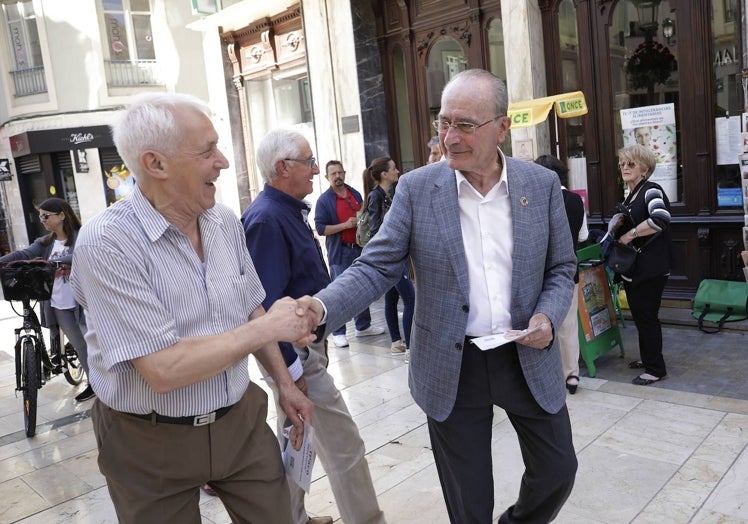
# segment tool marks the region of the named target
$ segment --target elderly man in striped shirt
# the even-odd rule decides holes
[[[289,494],[277,441],[266,421],[267,395],[248,379],[247,357],[251,352],[270,373],[282,397],[281,406],[298,431],[303,431],[302,419],[311,423],[313,406],[292,381],[277,346],[278,340],[308,343],[313,338],[306,312],[290,299],[276,301],[266,313],[261,304],[266,296],[245,245],[241,224],[229,209],[215,202],[215,181],[228,162],[217,146],[218,136],[210,120],[210,111],[201,101],[185,95],[152,93],[136,98],[113,129],[114,142],[127,166],[138,178],[133,194],[105,210],[83,227],[78,238],[72,279],[76,298],[86,309],[92,386],[98,394],[92,413],[99,452],[99,468],[105,477],[120,523],[180,522],[200,523],[199,486],[210,480],[234,523],[291,523]]]

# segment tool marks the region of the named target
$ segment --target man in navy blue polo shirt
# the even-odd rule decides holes
[[[284,296],[297,297],[318,292],[330,283],[321,248],[308,221],[309,204],[303,199],[313,191],[313,180],[320,172],[308,142],[300,133],[290,130],[277,130],[270,133],[259,143],[255,158],[265,183],[264,189],[244,213],[242,217],[248,248],[269,304]],[[343,522],[347,524],[381,524],[385,522],[377,501],[365,455],[364,443],[341,395],[327,369],[327,340],[323,339],[302,348],[283,342],[279,343],[293,378],[314,404],[315,449],[326,472]],[[329,517],[309,518],[304,508],[304,491],[293,482],[289,483],[294,524],[320,524],[333,522]],[[283,419],[282,415],[278,420],[280,434]]]
[[[358,191],[345,183],[346,172],[339,160],[331,160],[326,165],[326,177],[331,187],[318,198],[315,210],[315,226],[318,234],[326,236],[325,242],[330,273],[333,280],[350,266],[361,253],[361,247],[356,244],[356,213],[361,209],[362,197]],[[383,334],[384,329],[371,326],[371,317],[369,307],[355,316],[356,337]],[[346,335],[346,325],[333,332],[333,340],[336,346],[345,347],[349,345]]]

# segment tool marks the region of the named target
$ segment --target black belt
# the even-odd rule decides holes
[[[354,243],[349,243],[341,242],[342,245],[351,249],[354,249],[359,247],[358,244]]]
[[[219,419],[229,412],[233,405],[230,405],[206,414],[182,417],[170,417],[153,412],[149,414],[139,414],[123,412],[125,414],[134,417],[158,423],[174,424],[196,426],[202,426],[211,424]]]

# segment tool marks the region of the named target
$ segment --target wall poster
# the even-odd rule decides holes
[[[674,103],[624,109],[620,111],[624,147],[637,143],[649,147],[655,155],[657,164],[650,180],[660,185],[671,202],[677,202],[677,148]]]

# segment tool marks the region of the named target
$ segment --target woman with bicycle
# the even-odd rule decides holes
[[[84,369],[88,375],[87,348],[84,337],[86,326],[82,308],[75,301],[70,283],[70,269],[76,237],[81,226],[80,220],[67,202],[59,198],[49,198],[39,205],[39,217],[42,224],[49,233],[37,239],[32,245],[25,249],[18,250],[0,258],[0,263],[41,258],[64,265],[56,271],[51,300],[41,302],[41,322],[44,327],[48,328],[58,325],[73,346]],[[96,396],[91,387],[89,384],[83,391],[74,398],[81,403]]]

